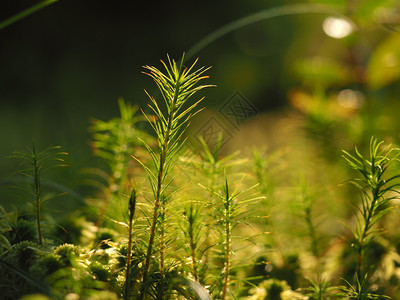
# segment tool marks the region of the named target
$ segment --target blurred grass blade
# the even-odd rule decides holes
[[[7,19],[1,22],[0,23],[0,30],[1,30],[10,25],[26,17],[43,8],[53,3],[59,1],[57,0],[45,0],[41,2],[26,9]]]
[[[52,296],[56,296],[51,292],[51,288],[47,285],[39,281],[32,277],[22,270],[13,266],[5,261],[1,260],[0,259],[0,264],[11,270],[25,280],[30,284],[35,287],[39,290],[47,295]],[[59,297],[55,297],[54,299],[59,299]]]

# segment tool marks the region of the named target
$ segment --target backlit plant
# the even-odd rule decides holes
[[[143,270],[142,282],[139,299],[143,299],[148,289],[147,283],[151,257],[154,255],[153,251],[157,222],[161,216],[161,225],[163,223],[165,203],[170,197],[167,190],[172,181],[167,181],[168,176],[175,162],[174,156],[182,148],[183,142],[183,136],[191,118],[200,111],[197,107],[202,99],[192,103],[187,102],[196,92],[211,85],[198,85],[199,81],[209,77],[203,74],[209,69],[203,67],[197,70],[192,70],[195,66],[196,62],[189,67],[184,67],[184,55],[179,64],[168,58],[168,65],[162,62],[165,68],[166,74],[154,67],[148,66],[143,67],[149,72],[146,74],[153,78],[161,93],[163,99],[164,109],[161,105],[155,98],[148,94],[150,101],[149,107],[154,115],[152,119],[146,114],[144,114],[151,125],[156,135],[158,143],[158,150],[153,150],[144,140],[143,142],[151,156],[155,171],[149,166],[142,164],[148,173],[154,199],[154,204],[148,243],[146,258]],[[161,281],[164,281],[165,272],[164,268],[163,243],[163,239],[161,239],[160,252],[160,271]]]
[[[13,157],[19,159],[22,167],[15,172],[30,179],[30,183],[26,186],[18,187],[32,196],[33,200],[32,203],[35,209],[35,214],[37,226],[38,240],[39,244],[42,246],[44,242],[44,238],[42,232],[42,218],[41,213],[43,204],[50,199],[43,196],[42,187],[42,173],[44,168],[59,166],[65,166],[63,156],[67,154],[67,153],[60,151],[60,146],[51,146],[39,152],[36,149],[34,143],[31,148],[26,151],[15,151]]]
[[[355,222],[355,228],[352,232],[356,241],[352,245],[357,251],[356,284],[351,293],[353,299],[374,299],[377,297],[370,290],[371,283],[369,282],[372,269],[366,264],[365,260],[369,246],[377,236],[383,233],[384,229],[380,227],[380,222],[385,215],[393,210],[394,206],[391,201],[398,198],[399,194],[397,189],[400,185],[399,181],[400,175],[396,174],[394,175],[390,174],[393,163],[398,161],[399,149],[390,146],[383,147],[383,141],[379,142],[373,137],[370,142],[369,152],[369,156],[365,157],[356,148],[354,156],[343,150],[343,156],[349,165],[358,172],[359,176],[349,181],[360,190],[361,194],[360,203],[356,202],[353,203],[356,209]]]
[[[398,234],[382,230],[383,226],[397,227],[398,221],[386,214],[395,207],[399,188],[398,149],[372,139],[369,148],[369,156],[362,155],[361,147],[356,148],[355,153],[342,152],[349,165],[333,164],[327,155],[318,155],[318,143],[306,136],[304,149],[293,142],[286,150],[268,151],[254,150],[250,156],[223,147],[221,134],[211,146],[201,137],[197,137],[197,143],[187,144],[188,127],[192,118],[202,110],[199,105],[203,98],[192,99],[198,92],[212,85],[203,85],[208,68],[196,68],[197,61],[186,67],[183,56],[179,62],[169,59],[162,63],[164,70],[145,65],[145,73],[151,77],[159,88],[160,100],[149,94],[148,110],[139,115],[139,107],[119,101],[121,116],[108,121],[95,120],[91,126],[93,154],[105,163],[104,170],[97,168],[95,173],[104,177],[99,190],[88,196],[84,206],[66,217],[73,219],[69,227],[43,231],[43,205],[42,170],[53,160],[62,164],[63,153],[56,147],[38,153],[34,147],[27,152],[19,152],[14,155],[26,162],[18,173],[26,176],[30,193],[27,197],[35,209],[34,217],[24,211],[13,211],[0,207],[0,294],[5,299],[19,299],[29,295],[38,299],[201,299],[303,299],[386,299],[385,293],[395,298],[400,286],[399,268],[400,260]],[[348,173],[350,168],[359,174],[351,181],[361,195],[337,186]],[[352,230],[352,237],[348,238],[348,231],[338,223],[343,218]],[[330,211],[330,199],[337,201],[338,211]],[[96,215],[85,213],[93,206],[100,209]],[[298,177],[304,175],[308,184],[298,185]],[[154,137],[142,129],[142,125],[149,125]],[[351,200],[355,211],[342,204]],[[47,213],[49,220],[58,221],[56,216]]]

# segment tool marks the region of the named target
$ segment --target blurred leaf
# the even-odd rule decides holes
[[[355,5],[354,14],[357,17],[361,20],[368,22],[377,18],[380,12],[389,10],[394,11],[392,10],[396,10],[399,4],[398,0],[383,0],[379,1],[373,0],[359,0],[357,5]]]
[[[351,72],[349,68],[334,61],[324,57],[314,57],[297,61],[294,65],[294,71],[295,75],[303,81],[305,85],[315,86],[315,85],[327,88],[335,85],[339,85],[347,83],[351,80]]]
[[[392,83],[398,80],[400,76],[400,39],[398,34],[394,33],[387,38],[380,44],[372,55],[368,64],[367,69],[367,75],[369,86],[373,89],[379,89]]]
[[[323,117],[329,119],[336,120],[340,120],[347,119],[351,117],[355,114],[362,103],[356,105],[352,105],[343,102],[340,97],[341,93],[337,94],[324,95],[312,94],[308,93],[305,91],[293,88],[289,91],[288,96],[289,101],[292,106],[301,112],[306,115],[313,115]],[[343,90],[346,91],[351,91],[349,90]],[[362,100],[358,100],[361,102]]]

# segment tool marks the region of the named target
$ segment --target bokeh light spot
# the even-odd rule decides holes
[[[360,91],[349,89],[344,89],[338,93],[337,100],[339,104],[340,105],[345,108],[353,109],[357,109],[360,108],[364,101],[364,96]]]
[[[323,29],[325,33],[329,36],[333,38],[340,39],[345,37],[352,33],[353,29],[353,27],[350,22],[344,19],[340,18],[333,17],[329,17],[324,20],[323,25]]]

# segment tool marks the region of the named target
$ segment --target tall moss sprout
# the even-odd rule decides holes
[[[143,141],[151,157],[156,170],[154,172],[151,167],[142,164],[148,173],[148,177],[152,188],[154,199],[154,204],[145,263],[143,269],[142,284],[139,299],[143,299],[147,290],[147,282],[150,265],[150,261],[153,254],[153,246],[156,233],[156,229],[157,221],[160,215],[160,208],[163,204],[162,199],[166,197],[166,191],[171,182],[167,181],[167,177],[173,167],[175,154],[180,150],[183,144],[183,136],[191,118],[200,111],[197,107],[203,98],[189,105],[189,99],[198,91],[212,85],[197,85],[199,81],[209,77],[203,74],[209,69],[203,67],[193,71],[197,60],[189,67],[184,67],[184,57],[183,55],[179,65],[168,57],[168,65],[162,61],[165,70],[165,74],[153,66],[143,66],[147,71],[145,74],[149,75],[156,83],[161,93],[165,109],[162,108],[161,104],[152,96],[148,94],[150,101],[149,107],[154,114],[154,118],[145,113],[143,113],[151,125],[156,135],[158,143],[158,149],[154,150],[144,141]],[[161,265],[161,280],[163,280],[163,256],[161,256],[160,267]]]
[[[354,246],[357,250],[358,254],[356,276],[356,287],[352,289],[354,295],[352,299],[371,299],[372,295],[370,291],[369,279],[368,274],[370,270],[369,266],[365,264],[365,258],[367,254],[368,248],[374,238],[383,233],[383,229],[380,227],[379,223],[387,213],[393,210],[394,206],[391,201],[399,198],[399,193],[397,189],[400,185],[399,181],[400,175],[391,175],[392,163],[398,161],[399,149],[390,146],[383,147],[383,141],[379,142],[375,138],[371,138],[369,149],[369,156],[365,156],[360,153],[356,147],[354,156],[343,150],[343,155],[349,166],[356,170],[360,176],[349,181],[360,190],[361,194],[360,202],[355,202],[356,212],[356,225],[354,230],[352,230],[355,240]]]
[[[22,167],[15,172],[30,179],[29,187],[20,187],[29,193],[33,196],[33,205],[35,209],[35,213],[37,225],[38,239],[39,244],[43,245],[44,238],[43,238],[41,217],[42,206],[44,202],[50,200],[43,197],[42,186],[41,184],[42,180],[41,176],[44,168],[59,166],[65,166],[63,156],[68,153],[60,151],[60,146],[50,146],[41,151],[38,151],[33,143],[32,148],[29,148],[25,151],[14,152],[14,157],[20,160]]]
[[[242,190],[241,189],[243,177],[232,191],[230,190],[228,178],[225,173],[225,180],[221,192],[218,192],[205,187],[207,189],[216,197],[215,206],[215,226],[220,235],[218,244],[223,248],[217,251],[220,255],[219,261],[223,261],[223,267],[219,279],[214,284],[214,288],[220,287],[216,297],[220,297],[222,299],[226,299],[233,295],[231,291],[229,291],[229,287],[232,282],[231,277],[233,266],[233,259],[235,251],[233,245],[233,237],[241,239],[233,233],[234,229],[241,224],[248,225],[246,221],[252,213],[249,205],[264,198],[263,196],[259,196],[249,197],[249,192],[254,189],[257,185],[246,188]],[[252,240],[249,235],[245,240]]]

